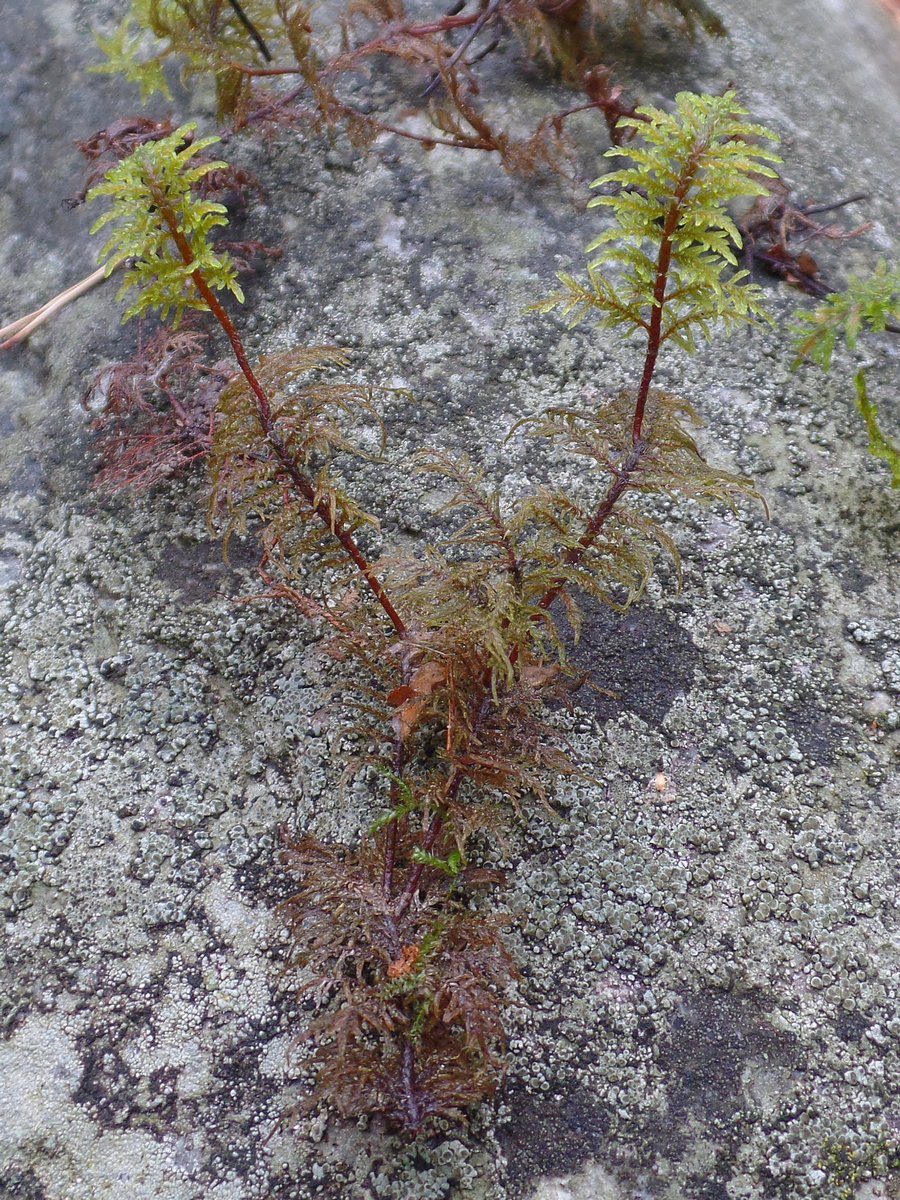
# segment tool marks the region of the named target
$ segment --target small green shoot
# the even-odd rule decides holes
[[[368,831],[369,837],[374,836],[387,826],[408,816],[418,807],[418,800],[413,790],[406,781],[394,772],[384,766],[376,766],[378,773],[389,779],[396,789],[396,793],[401,802],[392,809],[382,814],[373,822]]]
[[[227,209],[221,204],[201,199],[194,191],[195,185],[211,171],[228,165],[217,161],[190,165],[195,155],[220,140],[216,137],[194,138],[195,123],[187,123],[165,138],[147,142],[108,172],[104,182],[91,189],[86,199],[111,198],[111,207],[92,225],[92,233],[112,224],[112,234],[99,254],[108,276],[125,263],[124,281],[118,298],[135,288],[139,296],[123,314],[122,321],[157,310],[165,321],[171,313],[176,326],[188,308],[208,312],[210,307],[196,281],[199,274],[210,289],[229,292],[241,303],[244,295],[237,281],[237,266],[228,254],[217,252],[208,237],[214,228],[227,224]]]
[[[880,333],[900,325],[900,268],[890,269],[881,259],[872,274],[866,277],[852,276],[843,292],[831,293],[820,306],[811,311],[798,311],[794,317],[799,323],[792,328],[797,337],[796,362],[809,358],[827,372],[830,368],[836,342],[840,338],[850,350],[854,349],[861,333]]]
[[[878,423],[879,410],[877,405],[868,398],[865,373],[862,369],[857,372],[854,380],[857,393],[857,405],[865,421],[869,436],[869,449],[872,456],[886,462],[891,470],[892,480],[891,488],[900,488],[900,448],[884,434]]]
[[[442,872],[452,878],[458,877],[464,865],[461,853],[457,850],[452,851],[445,859],[431,854],[416,846],[412,852],[411,858],[414,863]]]
[[[839,339],[852,351],[863,333],[900,333],[900,268],[890,269],[882,259],[869,277],[852,277],[844,291],[830,295],[812,312],[800,311],[794,315],[799,323],[792,328],[797,338],[795,367],[808,357],[826,371],[830,369],[835,348]],[[878,406],[868,397],[865,369],[859,369],[854,379],[858,407],[867,427],[870,453],[876,458],[886,462],[891,470],[891,488],[900,488],[900,452],[894,442],[880,427]]]

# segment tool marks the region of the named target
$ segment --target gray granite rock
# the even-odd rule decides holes
[[[315,634],[278,609],[234,603],[257,588],[251,569],[225,568],[205,529],[200,477],[131,502],[91,493],[95,454],[79,400],[93,371],[134,346],[109,286],[93,292],[0,361],[0,855],[6,928],[0,1052],[0,1195],[18,1200],[514,1200],[798,1200],[899,1194],[900,1178],[896,893],[900,628],[897,621],[896,504],[881,466],[868,458],[849,383],[856,363],[871,360],[871,390],[896,423],[897,347],[865,343],[824,378],[814,368],[791,374],[788,323],[799,296],[773,284],[774,326],[664,366],[662,382],[693,399],[709,423],[702,439],[714,461],[756,476],[771,508],[731,514],[672,503],[668,515],[686,566],[681,593],[664,567],[643,603],[625,618],[590,613],[583,649],[599,683],[622,693],[557,718],[594,778],[557,786],[558,822],[536,810],[526,828],[510,820],[507,893],[522,1003],[510,1010],[510,1067],[501,1094],[470,1122],[409,1144],[369,1125],[304,1112],[302,1018],[284,976],[276,829],[284,824],[351,841],[373,811],[365,786],[338,799],[340,724],[321,713],[341,670],[322,656]],[[286,138],[265,146],[235,139],[228,154],[263,178],[267,199],[252,210],[245,234],[283,245],[284,257],[249,284],[245,325],[252,348],[338,340],[355,348],[359,376],[412,389],[414,402],[390,414],[394,462],[421,443],[480,450],[488,468],[515,490],[535,475],[524,441],[500,441],[518,415],[634,379],[637,351],[522,311],[550,288],[555,270],[576,265],[598,222],[556,179],[507,179],[490,160],[381,142],[364,164],[344,148]],[[732,40],[690,47],[662,34],[638,52],[616,44],[619,77],[645,99],[736,84],[752,112],[784,136],[785,174],[801,196],[824,200],[863,189],[871,233],[821,257],[835,277],[897,255],[900,32],[876,4],[715,0]],[[6,5],[0,41],[0,245],[5,313],[26,310],[91,269],[90,214],[61,206],[82,185],[74,140],[139,107],[126,85],[84,73],[95,57],[91,28],[108,29],[118,6],[103,0],[58,0],[40,7]],[[356,483],[384,520],[385,540],[421,540],[429,527],[422,481],[369,466]],[[543,110],[548,88],[507,57],[494,63],[514,120]],[[212,124],[201,94],[182,98],[184,112]],[[606,144],[582,129],[586,171]]]

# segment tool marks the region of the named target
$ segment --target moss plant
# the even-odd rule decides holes
[[[592,311],[604,328],[619,329],[627,336],[640,335],[646,339],[645,361],[635,405],[632,440],[639,442],[658,353],[669,340],[692,352],[698,335],[708,340],[718,325],[730,330],[763,314],[761,289],[747,282],[748,272],[735,270],[742,238],[725,205],[733,196],[766,194],[763,178],[777,176],[767,162],[780,161],[777,155],[748,139],[772,138],[770,131],[742,120],[747,112],[736,104],[733,91],[719,98],[682,92],[676,98],[677,111],[674,115],[646,105],[619,123],[640,132],[644,146],[609,149],[607,157],[628,157],[632,164],[598,179],[593,186],[611,190],[591,200],[589,207],[611,206],[617,222],[588,245],[588,284],[560,275],[565,290],[537,307],[544,309],[559,306],[577,322]]]
[[[192,140],[194,125],[184,125],[166,138],[146,143],[107,173],[106,182],[89,191],[88,201],[109,195],[112,206],[93,226],[94,231],[111,223],[114,231],[101,252],[109,274],[122,262],[128,263],[120,296],[133,289],[139,293],[122,320],[153,310],[165,317],[171,312],[176,326],[187,309],[211,312],[226,335],[255,407],[255,417],[270,448],[312,516],[323,524],[354,562],[400,633],[403,625],[348,530],[336,518],[337,500],[319,481],[313,482],[300,470],[299,461],[276,424],[281,415],[250,363],[240,335],[215,293],[225,289],[241,302],[244,296],[236,281],[237,269],[231,255],[217,253],[209,239],[211,229],[225,223],[226,206],[199,198],[192,186],[206,174],[226,164],[217,162],[190,166],[193,156],[217,139]],[[301,372],[340,359],[340,354],[326,347],[300,351]],[[289,362],[279,362],[279,375],[291,381]]]
[[[123,321],[156,310],[165,321],[171,312],[176,328],[188,308],[215,311],[219,304],[212,293],[225,290],[242,302],[245,296],[237,282],[237,269],[230,256],[216,253],[208,236],[215,227],[227,224],[227,208],[222,204],[201,199],[193,188],[204,176],[227,165],[219,161],[191,165],[191,160],[218,138],[193,139],[196,124],[185,125],[159,141],[146,143],[106,173],[105,180],[89,191],[88,200],[108,196],[113,204],[92,226],[92,234],[110,224],[113,232],[100,254],[108,276],[120,265],[127,264],[119,298],[136,289],[137,297],[123,315]]]
[[[255,0],[242,6],[233,0],[133,0],[123,21],[111,35],[98,39],[106,60],[94,70],[121,74],[140,87],[143,102],[156,93],[170,97],[170,63],[186,78],[202,76],[214,81],[219,115],[240,128],[248,123],[311,128],[332,134],[341,130],[359,150],[386,132],[431,148],[437,145],[494,153],[508,170],[520,172],[544,167],[570,174],[575,150],[564,130],[569,117],[586,110],[600,112],[615,141],[617,116],[630,111],[602,63],[608,24],[627,22],[638,33],[663,18],[693,37],[702,32],[722,37],[725,27],[703,0],[637,0],[616,4],[601,0],[568,0],[552,5],[536,0],[492,0],[427,20],[414,19],[401,0],[355,0],[329,13],[329,23],[318,23],[311,7],[297,0]],[[528,58],[544,65],[582,93],[574,107],[547,115],[528,136],[517,136],[494,124],[488,86],[477,78],[476,64],[512,38]],[[400,96],[380,109],[357,99],[359,78],[386,62],[400,63],[424,82],[423,106],[430,128],[408,118],[408,97]],[[387,92],[397,86],[388,74]]]
[[[872,275],[864,278],[852,277],[844,291],[831,293],[813,312],[798,312],[796,329],[798,361],[809,357],[825,371],[829,371],[838,339],[852,351],[863,333],[900,333],[900,268],[891,270],[881,261]],[[900,446],[882,430],[879,421],[879,407],[869,398],[865,368],[856,371],[854,382],[858,408],[864,420],[869,438],[869,453],[888,464],[893,488],[900,488]]]
[[[412,465],[449,481],[451,533],[419,559],[375,562],[367,546],[377,523],[342,486],[345,456],[372,455],[379,393],[332,379],[347,357],[335,347],[302,347],[251,363],[221,295],[240,299],[232,260],[209,240],[222,208],[197,196],[196,183],[217,164],[198,165],[190,126],[142,146],[90,194],[113,205],[97,224],[114,230],[104,252],[110,268],[127,259],[125,286],[138,292],[125,317],[153,309],[179,318],[187,308],[211,312],[231,344],[240,372],[223,388],[213,420],[211,513],[229,534],[259,528],[265,545],[262,569],[272,595],[326,628],[334,655],[353,664],[362,752],[355,768],[373,776],[381,812],[353,845],[324,844],[307,833],[286,838],[285,864],[298,881],[285,909],[293,934],[293,961],[318,1005],[312,1027],[319,1094],[346,1115],[377,1112],[411,1132],[440,1116],[456,1116],[495,1089],[504,1061],[504,995],[517,970],[502,941],[502,923],[474,901],[475,889],[498,884],[500,873],[473,860],[473,837],[499,825],[504,796],[523,820],[533,796],[546,797],[554,775],[575,769],[542,718],[543,703],[569,686],[561,623],[577,628],[580,593],[622,608],[642,593],[659,547],[678,557],[671,535],[640,509],[642,495],[660,493],[731,504],[756,492],[748,481],[707,464],[689,433],[696,416],[686,402],[653,386],[657,360],[669,342],[692,350],[697,339],[749,322],[761,313],[758,292],[735,267],[740,239],[726,206],[737,195],[759,195],[775,155],[760,143],[773,135],[747,121],[732,92],[716,97],[681,93],[673,115],[647,107],[632,118],[643,140],[624,152],[631,161],[602,182],[617,189],[596,199],[615,219],[590,247],[587,283],[563,276],[564,290],[536,307],[598,317],[600,325],[643,340],[644,365],[635,385],[583,410],[553,408],[518,427],[588,463],[578,501],[551,478],[539,492],[523,499],[494,489],[471,464],[423,449]]]

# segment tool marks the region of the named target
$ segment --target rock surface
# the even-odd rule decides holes
[[[351,840],[373,810],[365,787],[337,799],[339,723],[322,718],[322,681],[341,686],[311,632],[277,609],[233,602],[256,588],[252,571],[225,568],[204,527],[202,480],[193,477],[132,504],[91,493],[94,454],[79,396],[98,365],[131,352],[134,329],[120,330],[112,287],[93,292],[0,361],[0,848],[6,928],[0,1052],[0,1195],[18,1200],[515,1200],[796,1200],[900,1195],[900,1027],[896,901],[900,628],[897,621],[897,508],[852,407],[851,357],[839,355],[831,376],[791,371],[788,324],[799,295],[772,285],[775,326],[664,367],[662,385],[680,388],[704,414],[712,459],[757,478],[772,511],[731,514],[672,504],[670,528],[685,560],[682,592],[663,571],[646,600],[625,618],[592,617],[583,644],[597,683],[621,692],[559,719],[595,780],[557,787],[558,823],[538,813],[510,834],[508,906],[524,1004],[510,1010],[510,1068],[500,1096],[470,1123],[411,1143],[302,1109],[302,1016],[280,971],[284,938],[275,904],[288,887],[276,864],[276,829],[283,824]],[[266,146],[235,140],[228,153],[263,178],[267,200],[253,207],[246,234],[282,244],[285,256],[249,285],[245,326],[254,349],[304,340],[352,344],[364,377],[410,387],[416,400],[392,420],[395,461],[424,442],[475,450],[511,490],[530,479],[527,445],[498,439],[521,414],[633,380],[637,351],[521,312],[574,265],[598,224],[556,179],[507,179],[492,161],[382,142],[364,164],[347,150],[286,138]],[[782,133],[786,175],[801,196],[823,200],[865,190],[869,235],[821,257],[836,277],[897,255],[900,146],[900,32],[876,3],[713,0],[733,35],[727,43],[689,46],[661,34],[638,52],[616,45],[621,81],[657,103],[684,87],[715,92],[733,81],[753,114]],[[0,45],[0,236],[5,312],[24,311],[91,270],[90,214],[60,205],[82,185],[74,140],[139,107],[127,85],[84,74],[96,56],[90,30],[111,27],[112,0],[57,0],[44,6],[7,6]],[[391,537],[423,537],[422,487],[403,472],[370,468],[358,481]],[[871,391],[896,422],[897,347],[868,342],[855,357],[872,361]],[[509,58],[496,60],[512,111],[539,112],[548,89]],[[212,123],[203,96],[183,97],[184,113]],[[601,149],[584,134],[587,178]]]

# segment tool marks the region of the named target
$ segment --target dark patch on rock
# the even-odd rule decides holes
[[[600,1151],[610,1124],[610,1115],[586,1089],[575,1087],[554,1097],[537,1096],[519,1087],[508,1088],[506,1098],[513,1115],[511,1120],[500,1132],[500,1140],[507,1159],[510,1181],[516,1184],[543,1174],[555,1175],[576,1170]]]
[[[281,869],[277,855],[271,852],[267,854],[261,853],[250,861],[240,864],[234,872],[233,881],[245,899],[252,905],[265,901],[276,904],[287,899],[297,890],[296,880],[292,878]]]
[[[43,466],[34,456],[26,456],[19,464],[10,482],[10,492],[28,495],[36,495],[43,484],[44,478]]]
[[[0,978],[4,984],[0,992],[0,1042],[11,1039],[22,1026],[35,1006],[38,997],[45,993],[64,992],[70,985],[78,970],[77,964],[67,960],[63,946],[65,935],[58,939],[46,934],[41,940],[46,953],[27,957],[7,950],[0,960]],[[0,857],[0,878],[11,860]],[[61,918],[59,923],[66,927]]]
[[[221,1050],[215,1063],[214,1078],[230,1089],[238,1085],[242,1096],[256,1090],[263,1099],[271,1093],[271,1086],[259,1069],[259,1061],[273,1040],[282,1032],[278,1012],[270,1009],[262,1018],[249,1022],[246,1032],[236,1041]]]
[[[762,1058],[788,1064],[794,1063],[796,1039],[773,1028],[766,1020],[764,1005],[753,995],[739,997],[726,993],[703,991],[684,998],[677,1008],[671,1022],[671,1038],[661,1049],[659,1064],[670,1081],[666,1140],[671,1140],[674,1131],[689,1114],[696,1114],[704,1124],[731,1130],[742,1107],[741,1073],[748,1058]]]
[[[849,594],[860,595],[875,582],[874,577],[865,571],[850,557],[835,561],[833,568],[839,580],[843,590]]]
[[[161,975],[125,992],[107,985],[101,974],[95,982],[98,1018],[74,1041],[84,1068],[78,1088],[73,1096],[73,1102],[84,1106],[102,1128],[119,1129],[149,1122],[133,1119],[140,1110],[153,1111],[148,1105],[157,1093],[156,1085],[166,1092],[171,1081],[158,1071],[143,1079],[126,1065],[123,1056],[124,1047],[152,1023],[166,985],[166,977]]]
[[[225,1118],[206,1134],[211,1162],[219,1174],[232,1173],[243,1179],[251,1178],[265,1154],[264,1139],[277,1126],[282,1114],[278,1103],[273,1103],[272,1081],[260,1070],[260,1059],[274,1039],[296,1023],[292,1020],[283,1021],[280,1011],[276,1008],[268,1010],[264,1016],[251,1022],[237,1040],[223,1046],[217,1055],[209,1094],[216,1109]]]
[[[7,975],[6,989],[0,999],[0,1041],[10,1039],[27,1018],[33,999],[31,991]]]
[[[732,1200],[731,1192],[727,1189],[728,1178],[718,1175],[714,1178],[704,1177],[691,1181],[691,1195],[694,1200]]]
[[[854,1013],[841,1012],[836,1019],[835,1026],[836,1034],[845,1042],[858,1042],[870,1023],[866,1016]]]
[[[795,739],[801,752],[812,761],[818,764],[832,765],[846,737],[846,732],[843,726],[826,712],[811,704],[798,708],[785,710],[784,717],[788,729]]]
[[[21,1170],[13,1166],[0,1175],[0,1195],[6,1200],[47,1200],[47,1194],[33,1171],[29,1169]]]
[[[578,703],[604,721],[618,716],[623,710],[633,712],[651,725],[660,726],[674,700],[691,689],[701,655],[689,633],[663,611],[647,606],[636,606],[624,614],[618,613],[597,602],[582,605],[584,620],[580,641],[570,651],[577,667],[588,672],[595,685],[618,694],[615,699],[584,686],[578,694]]]
[[[126,1124],[136,1104],[137,1079],[125,1064],[118,1050],[108,1039],[90,1033],[77,1041],[84,1070],[80,1083],[72,1098],[74,1103],[84,1106],[102,1129],[120,1128]]]
[[[206,602],[221,594],[232,594],[234,586],[236,570],[253,570],[259,562],[260,550],[254,539],[235,539],[229,547],[229,559],[225,561],[220,543],[200,543],[184,540],[167,544],[160,557],[158,571],[160,578],[189,603]]]

